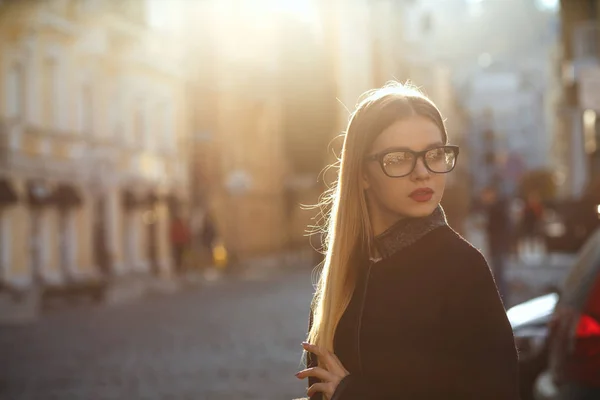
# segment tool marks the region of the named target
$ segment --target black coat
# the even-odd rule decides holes
[[[449,227],[444,226],[435,229],[413,244],[379,262],[359,269],[365,271],[359,280],[352,299],[337,328],[334,343],[334,351],[350,374],[339,384],[332,400],[426,399],[461,400],[518,400],[518,376],[517,355],[511,328],[488,266],[483,256]],[[309,367],[316,366],[316,356],[308,354]],[[322,399],[318,393],[310,399]],[[318,382],[311,377],[309,385]]]

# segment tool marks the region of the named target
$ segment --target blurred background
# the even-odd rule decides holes
[[[557,289],[600,222],[600,1],[592,0],[0,0],[0,373],[0,399],[179,398],[210,399],[291,398],[303,395],[303,382],[296,382],[311,296],[311,271],[321,260],[319,235],[306,236],[311,227],[320,223],[315,210],[307,210],[335,177],[335,170],[324,169],[340,155],[341,135],[360,94],[391,80],[412,81],[437,104],[446,118],[451,142],[461,146],[459,165],[451,175],[443,201],[451,226],[472,241],[490,259],[507,307]]]

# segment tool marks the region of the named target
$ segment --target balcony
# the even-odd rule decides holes
[[[82,168],[87,163],[84,157],[85,144],[79,136],[60,132],[56,132],[49,129],[33,126],[14,119],[0,120],[0,167],[13,172],[23,172],[41,176],[70,177],[76,177],[81,175]]]

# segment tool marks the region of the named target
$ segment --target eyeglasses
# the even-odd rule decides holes
[[[430,172],[441,174],[450,172],[454,169],[459,153],[459,146],[445,145],[418,152],[403,149],[393,150],[388,150],[365,157],[367,161],[378,161],[383,171],[388,177],[397,178],[403,177],[411,174],[415,167],[418,158],[422,158],[425,166]]]

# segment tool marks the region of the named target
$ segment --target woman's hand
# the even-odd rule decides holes
[[[301,344],[307,352],[315,354],[324,365],[326,369],[319,367],[309,368],[299,372],[295,375],[299,379],[304,379],[308,377],[317,377],[322,382],[314,384],[308,389],[307,393],[309,397],[313,396],[316,392],[321,392],[329,399],[331,399],[340,381],[349,374],[335,354],[311,344],[305,342]]]

